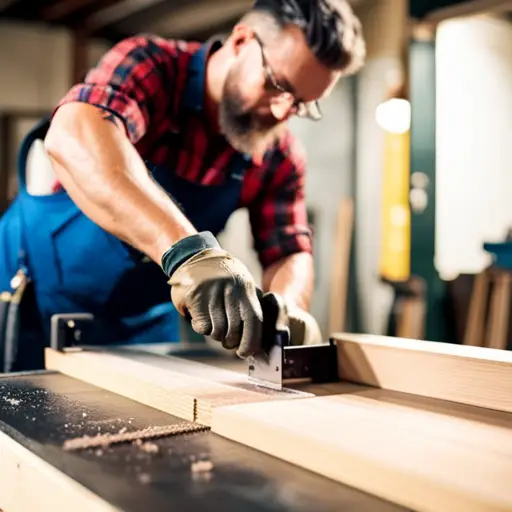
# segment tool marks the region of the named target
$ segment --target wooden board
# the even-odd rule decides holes
[[[90,491],[25,448],[4,433],[0,431],[0,508],[7,512],[49,511],[98,512],[115,512],[119,510],[105,502]]]
[[[512,353],[501,350],[479,347],[378,336],[353,334],[337,334],[333,336],[338,346],[338,362],[339,376],[343,380],[371,386],[503,411],[512,412]]]
[[[162,356],[122,349],[86,350],[64,353],[47,348],[45,354],[45,365],[47,369],[56,370],[99,387],[119,394],[157,409],[190,421],[195,421],[204,425],[210,425],[213,408],[223,405],[272,400],[286,400],[313,396],[305,392],[276,391],[264,389],[248,383],[247,375],[171,356]]]
[[[350,259],[352,240],[354,208],[352,198],[345,198],[339,203],[337,223],[333,237],[334,241],[332,259],[332,273],[330,291],[329,314],[329,332],[337,332],[345,330],[345,321],[347,305],[347,295],[349,282],[350,264]]]
[[[416,397],[379,390],[367,390],[343,395],[310,398],[285,402],[248,404],[218,408],[213,413],[212,430],[216,433],[330,478],[417,511],[486,512],[512,510],[512,493],[509,488],[512,471],[512,415],[505,413]]]

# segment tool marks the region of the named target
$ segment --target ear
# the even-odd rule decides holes
[[[247,43],[249,43],[254,37],[254,31],[249,26],[242,24],[237,24],[233,29],[230,39],[231,41],[233,51],[237,56]]]

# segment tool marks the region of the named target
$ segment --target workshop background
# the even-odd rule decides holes
[[[357,76],[342,80],[329,98],[321,102],[325,118],[319,124],[295,119],[290,125],[306,147],[308,155],[307,199],[315,234],[317,284],[312,309],[326,337],[333,329],[376,334],[391,334],[457,343],[478,344],[468,338],[468,324],[473,321],[471,333],[489,333],[497,347],[505,348],[509,337],[510,287],[507,270],[508,235],[512,224],[512,143],[512,2],[491,0],[453,1],[431,0],[354,0],[350,1],[362,22],[368,50],[366,65]],[[0,0],[0,212],[5,209],[16,192],[14,169],[17,144],[38,118],[50,111],[73,83],[77,82],[114,42],[133,33],[149,32],[172,38],[204,40],[213,34],[228,30],[252,3],[246,0],[38,0]],[[221,240],[225,247],[243,259],[257,278],[262,275],[251,247],[251,237],[246,212],[240,211],[233,216]],[[484,242],[499,244],[484,249]]]

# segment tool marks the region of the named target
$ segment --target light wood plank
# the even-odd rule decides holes
[[[338,210],[338,215],[335,233],[333,234],[334,244],[332,258],[332,274],[330,290],[329,317],[329,332],[341,331],[345,330],[345,321],[347,305],[347,296],[349,281],[350,258],[352,242],[353,222],[353,202],[352,198],[344,198],[340,203]]]
[[[98,497],[93,493],[64,474],[16,442],[5,433],[0,432],[0,508],[7,512],[27,512],[31,511],[44,512],[72,511],[77,512],[115,512],[119,510]]]
[[[271,400],[286,400],[313,396],[309,393],[298,391],[282,391],[268,390],[248,383],[247,375],[200,363],[169,356],[163,356],[121,349],[102,349],[63,353],[47,348],[45,354],[45,365],[47,369],[55,370],[181,418],[207,425],[211,424],[211,413],[216,406]]]
[[[487,348],[378,336],[342,333],[334,335],[338,348],[338,365],[340,379],[371,386],[503,411],[512,412],[512,352]]]
[[[488,512],[512,510],[512,494],[510,490],[510,476],[512,472],[512,415],[488,411],[492,415],[500,415],[507,426],[436,412],[379,400],[378,395],[382,390],[371,390],[370,395],[348,394],[339,396],[319,397],[281,403],[259,403],[218,408],[213,413],[212,430],[216,433],[335,480],[417,511]]]

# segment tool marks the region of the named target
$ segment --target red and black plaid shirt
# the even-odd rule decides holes
[[[200,53],[201,43],[168,40],[155,36],[140,35],[123,40],[113,47],[88,74],[83,83],[74,86],[58,105],[79,101],[95,105],[113,113],[123,120],[129,137],[143,159],[168,168],[183,178],[202,185],[219,185],[228,176],[227,165],[235,151],[223,137],[212,133],[202,107],[206,57],[210,50]],[[308,226],[304,194],[305,178],[305,160],[301,149],[289,132],[280,145],[266,155],[262,167],[251,163],[244,175],[239,207],[248,207],[255,248],[264,267],[290,254],[312,250],[311,234]],[[190,61],[195,56],[193,79],[201,97],[191,101],[185,93]],[[178,130],[182,133],[182,142],[178,148],[171,141],[173,132]],[[184,101],[190,107],[178,122],[177,114]]]

